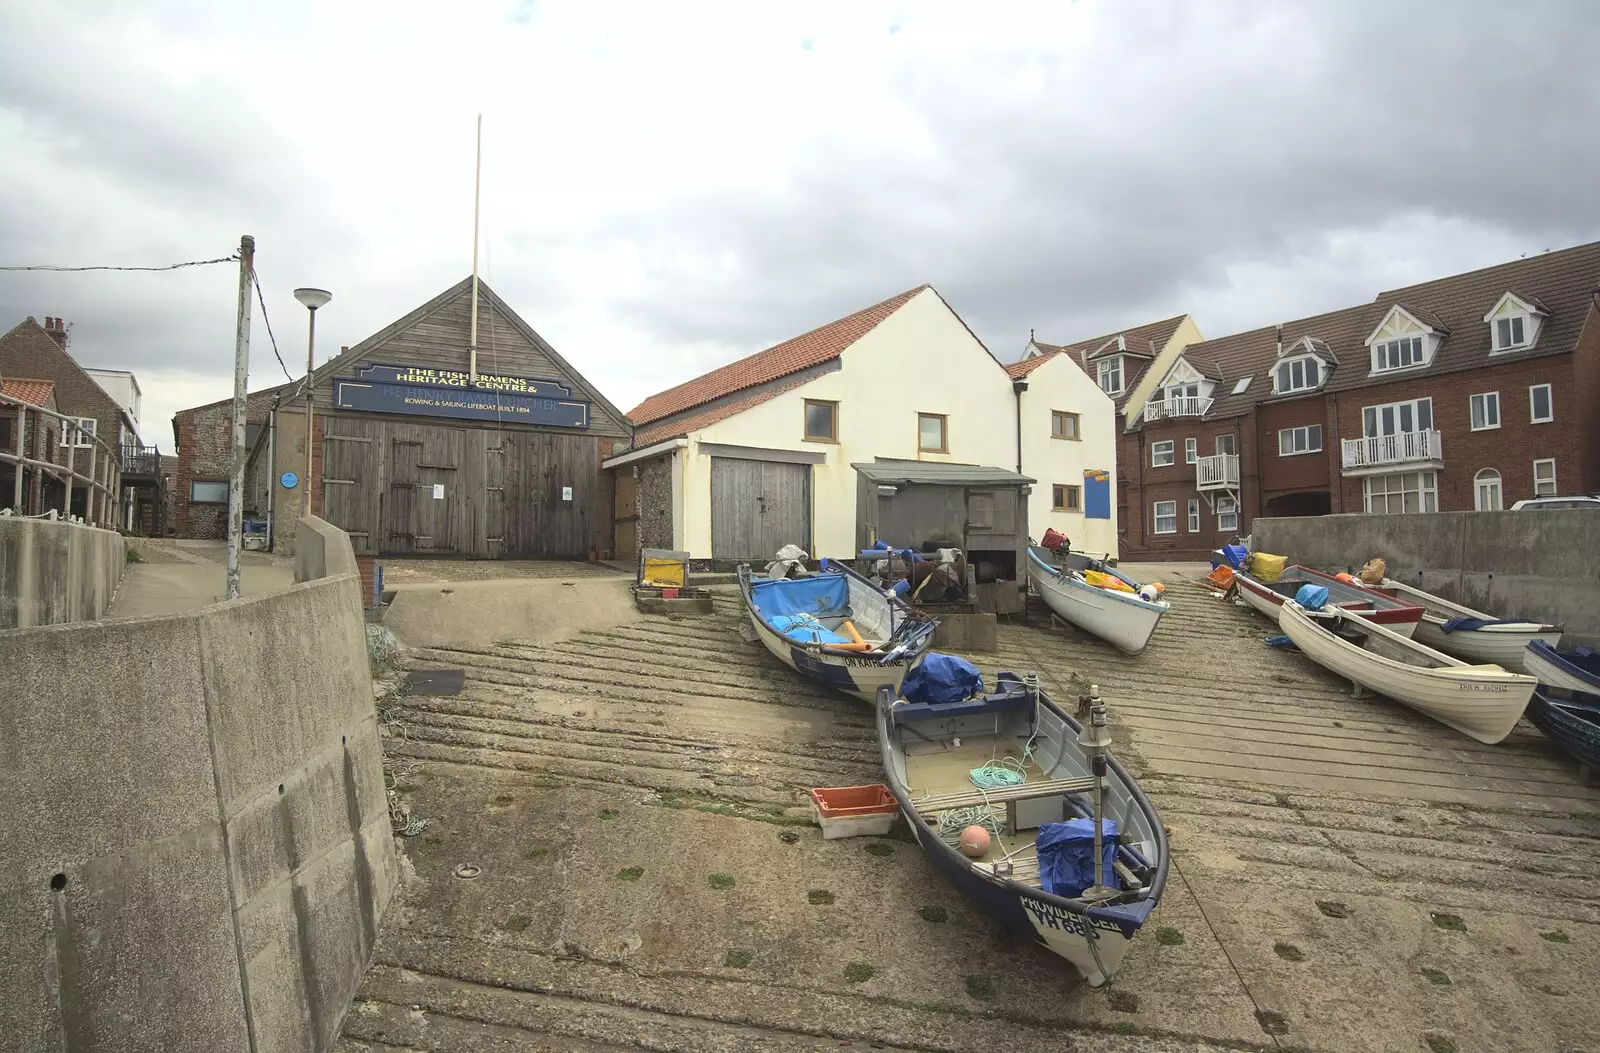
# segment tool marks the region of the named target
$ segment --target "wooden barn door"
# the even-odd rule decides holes
[[[718,559],[769,559],[782,547],[791,543],[810,550],[810,465],[770,462],[713,456],[711,478],[712,556]]]
[[[348,533],[356,553],[372,553],[382,540],[377,534],[379,516],[381,425],[371,421],[329,416],[324,423],[323,482],[319,511],[322,518]]]

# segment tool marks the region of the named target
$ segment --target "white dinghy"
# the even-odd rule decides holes
[[[1045,603],[1055,615],[1081,629],[1106,641],[1129,655],[1138,655],[1145,649],[1162,616],[1171,608],[1169,602],[1144,600],[1136,594],[1141,585],[1099,560],[1077,553],[1054,553],[1041,547],[1031,545],[1028,550],[1029,573],[1035,588]],[[1121,581],[1135,591],[1129,592],[1092,585],[1084,574],[1094,570]]]
[[[1312,614],[1290,599],[1279,607],[1279,627],[1308,658],[1359,686],[1393,699],[1485,744],[1496,744],[1508,736],[1527,707],[1538,680],[1493,664],[1471,665],[1399,634],[1360,615],[1335,609]]]
[[[1539,640],[1553,647],[1560,642],[1562,627],[1525,619],[1498,619],[1493,615],[1472,609],[1386,577],[1375,589],[1396,598],[1414,603],[1424,608],[1424,613],[1415,630],[1414,639],[1432,648],[1471,662],[1497,664],[1514,672],[1528,672],[1525,660],[1528,645]]]

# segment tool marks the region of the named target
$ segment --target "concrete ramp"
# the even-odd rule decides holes
[[[398,587],[382,622],[406,645],[416,647],[481,648],[505,640],[542,641],[560,638],[588,629],[601,628],[640,619],[631,595],[631,579],[619,576],[614,579],[500,579],[470,582],[421,584]]]

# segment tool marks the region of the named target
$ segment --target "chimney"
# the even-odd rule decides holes
[[[1282,343],[1282,328],[1280,324],[1276,328],[1276,348],[1277,356],[1281,357],[1283,348]]]
[[[68,336],[67,327],[63,319],[59,317],[47,317],[45,317],[43,329],[59,344],[62,349],[66,349],[68,342]]]

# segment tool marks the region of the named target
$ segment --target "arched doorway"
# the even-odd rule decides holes
[[[1264,517],[1294,517],[1327,515],[1331,513],[1331,494],[1326,491],[1312,491],[1277,495],[1267,500],[1262,513]]]
[[[1475,510],[1480,511],[1503,510],[1502,496],[1501,477],[1496,469],[1486,468],[1477,473],[1474,480]]]

